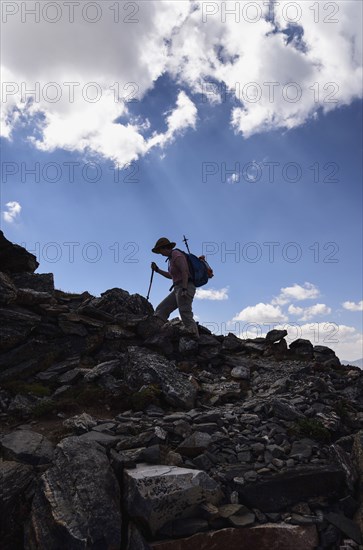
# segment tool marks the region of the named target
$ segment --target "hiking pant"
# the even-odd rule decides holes
[[[198,328],[195,321],[194,321],[192,309],[192,303],[196,290],[196,288],[193,282],[189,281],[188,283],[186,296],[182,296],[182,284],[179,283],[175,285],[172,291],[156,308],[154,315],[161,318],[165,323],[171,313],[178,308],[180,313],[180,316],[185,327],[198,336]]]

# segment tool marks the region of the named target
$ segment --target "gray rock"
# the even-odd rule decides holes
[[[340,361],[333,350],[325,346],[314,346],[313,349],[314,355],[314,359],[325,367],[337,367],[341,366]]]
[[[342,513],[338,514],[333,512],[329,512],[324,515],[325,519],[326,519],[333,525],[342,531],[346,535],[355,542],[360,545],[363,543],[363,537],[358,525]]]
[[[92,442],[90,443],[95,442],[107,448],[115,446],[120,440],[120,437],[110,435],[92,430],[79,436],[80,441]]]
[[[0,305],[7,305],[15,301],[17,296],[17,290],[10,277],[6,273],[0,272]]]
[[[90,415],[86,413],[82,413],[82,414],[74,416],[63,421],[63,425],[66,429],[70,429],[76,434],[81,434],[86,433],[90,430],[97,425],[97,420]]]
[[[239,351],[243,349],[243,341],[232,333],[228,333],[225,337],[222,344],[222,350],[231,351]]]
[[[212,384],[206,383],[201,384],[202,391],[203,391],[209,394],[213,397],[218,398],[214,402],[216,403],[220,398],[233,397],[238,397],[241,393],[241,388],[239,382],[228,382],[221,381],[221,382]]]
[[[26,538],[26,550],[38,548],[75,550],[95,548],[115,549],[120,547],[121,537],[120,496],[118,483],[108,461],[107,456],[103,448],[96,443],[84,441],[77,437],[70,437],[63,440],[56,448],[54,464],[42,477],[34,497],[29,527]]]
[[[285,330],[283,330],[273,329],[266,334],[266,340],[272,343],[278,342],[287,335],[287,331]]]
[[[79,380],[83,378],[84,370],[85,369],[76,368],[71,370],[70,370],[65,373],[59,377],[59,380],[60,384],[65,385],[72,385],[79,381]]]
[[[133,470],[125,470],[125,495],[127,510],[131,518],[139,518],[154,536],[166,523],[190,516],[196,510],[196,506],[203,502],[218,503],[222,495],[219,485],[203,471],[189,469],[172,466],[151,466],[142,464]]]
[[[116,373],[121,375],[123,373],[122,364],[122,359],[110,360],[112,361],[103,362],[97,365],[91,369],[85,375],[85,381],[92,382],[103,376],[112,374]]]
[[[292,342],[289,347],[292,352],[297,356],[301,357],[305,359],[309,359],[313,358],[314,353],[313,346],[309,340],[303,339],[300,338]]]
[[[128,347],[129,357],[129,362],[125,368],[125,380],[133,391],[137,391],[145,385],[158,385],[165,399],[170,405],[187,409],[193,408],[196,396],[196,389],[192,383],[176,368],[174,363],[169,361],[159,354],[134,346]]]
[[[180,338],[179,343],[179,352],[186,355],[195,353],[197,352],[199,347],[197,341],[184,336]]]
[[[250,379],[250,372],[249,368],[242,366],[237,366],[232,369],[231,373],[231,377],[235,379],[248,380]]]
[[[26,289],[31,289],[38,292],[44,292],[52,294],[54,293],[54,278],[53,273],[44,273],[40,274],[32,273],[12,273],[12,279],[17,288]]]
[[[52,381],[56,380],[64,373],[78,366],[80,362],[80,358],[78,355],[60,362],[53,365],[49,368],[44,371],[37,374],[36,378],[42,381]]]
[[[200,454],[207,449],[212,440],[211,436],[207,433],[203,432],[195,432],[189,436],[181,443],[177,449],[177,451],[182,455],[190,457],[195,457]]]
[[[0,538],[3,549],[22,548],[24,535],[23,531],[24,509],[28,504],[28,497],[27,493],[30,493],[30,487],[35,475],[32,467],[15,462],[9,461],[0,461],[0,515],[1,519],[0,524]]]
[[[151,336],[144,341],[144,345],[149,347],[154,350],[166,356],[170,356],[173,354],[174,348],[173,344],[169,336],[166,331],[162,331],[159,333]]]
[[[52,461],[54,450],[54,446],[41,434],[28,430],[18,430],[2,437],[1,442],[1,448],[3,457],[8,460],[13,460],[32,465],[46,464]]]
[[[314,443],[312,440],[307,439],[303,439],[298,441],[293,442],[291,451],[289,456],[293,459],[300,460],[305,459],[303,458],[309,459],[312,455]]]
[[[37,327],[40,324],[41,318],[40,316],[12,305],[8,308],[0,308],[0,351],[4,351],[12,348],[24,342]]]
[[[134,315],[151,315],[153,312],[153,306],[143,296],[136,294],[131,295],[125,290],[118,288],[114,288],[106,291],[107,292],[101,293],[101,298],[94,298],[87,304],[90,306],[114,316],[119,314],[123,315],[127,314]]]
[[[14,398],[10,403],[7,410],[8,413],[19,417],[24,419],[30,416],[34,408],[40,400],[40,399],[34,396],[28,395],[17,394]]]
[[[286,400],[274,398],[271,402],[271,405],[274,415],[278,418],[285,420],[294,420],[304,418],[304,414],[298,410]]]
[[[34,272],[39,265],[34,255],[30,253],[24,248],[7,240],[2,230],[0,233],[0,264],[2,267],[2,271],[7,273],[28,272]]]
[[[59,326],[63,332],[67,335],[74,335],[83,337],[87,336],[88,332],[85,326],[77,322],[73,322],[68,319],[69,314],[60,314],[58,318],[58,322]]]
[[[32,289],[18,288],[17,294],[16,303],[20,305],[29,306],[48,303],[49,304],[56,304],[56,301],[52,294],[47,292],[36,291]]]

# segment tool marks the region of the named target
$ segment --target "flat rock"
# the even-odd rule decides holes
[[[125,491],[127,511],[132,518],[137,518],[153,535],[169,522],[192,515],[198,505],[204,502],[215,504],[219,501],[222,495],[219,485],[203,471],[173,466],[155,466],[140,464],[133,470],[125,470]]]
[[[17,294],[16,303],[21,305],[30,306],[47,303],[50,304],[56,304],[56,300],[51,293],[47,292],[36,291],[32,289],[28,289],[18,288]]]
[[[151,550],[220,550],[226,548],[231,550],[314,550],[318,545],[318,538],[317,531],[315,526],[295,526],[284,524],[274,524],[266,523],[266,524],[246,529],[230,528],[200,533],[184,539],[156,542],[150,544]]]
[[[204,432],[198,431],[193,433],[184,440],[179,446],[176,450],[178,452],[182,455],[190,457],[195,457],[207,449],[212,439],[211,435]]]
[[[12,273],[12,279],[17,288],[27,289],[31,289],[38,292],[54,293],[54,278],[53,273],[22,273]]]
[[[32,510],[25,545],[26,550],[37,548],[77,550],[95,548],[120,549],[121,539],[120,494],[119,486],[108,460],[105,450],[97,443],[85,441],[77,437],[70,437],[62,440],[56,449],[53,466],[46,471],[41,478],[33,500]]]
[[[317,497],[336,498],[343,495],[347,488],[344,471],[336,465],[316,465],[298,468],[292,471],[283,472],[275,474],[253,483],[240,486],[236,484],[236,489],[240,496],[241,501],[251,508],[256,508],[264,512],[277,512],[284,509],[288,506]]]
[[[46,464],[52,461],[54,450],[54,445],[42,435],[36,432],[29,430],[18,430],[2,437],[1,442],[1,449],[3,457],[8,460],[13,460],[24,463],[34,465]]]
[[[120,441],[120,437],[110,435],[100,432],[92,430],[79,436],[79,440],[90,442],[95,442],[105,447],[111,447],[116,445]]]

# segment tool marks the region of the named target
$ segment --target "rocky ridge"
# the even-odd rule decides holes
[[[272,330],[265,338],[242,340],[232,334],[217,336],[199,325],[200,341],[190,339],[177,318],[160,328],[152,320],[153,307],[143,297],[115,287],[95,298],[86,292],[77,295],[55,289],[52,274],[36,274],[37,259],[24,249],[7,241],[0,231],[0,393],[2,498],[0,502],[2,547],[6,549],[73,549],[182,550],[257,549],[297,550],[362,548],[363,506],[363,371],[353,366],[342,366],[332,350],[301,339],[287,345],[285,331]]]

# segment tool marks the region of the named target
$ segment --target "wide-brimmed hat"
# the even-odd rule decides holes
[[[152,248],[152,252],[156,253],[160,253],[160,249],[164,247],[174,248],[176,245],[176,243],[174,242],[168,241],[170,240],[164,237],[163,237],[159,239],[158,239],[153,249]]]

